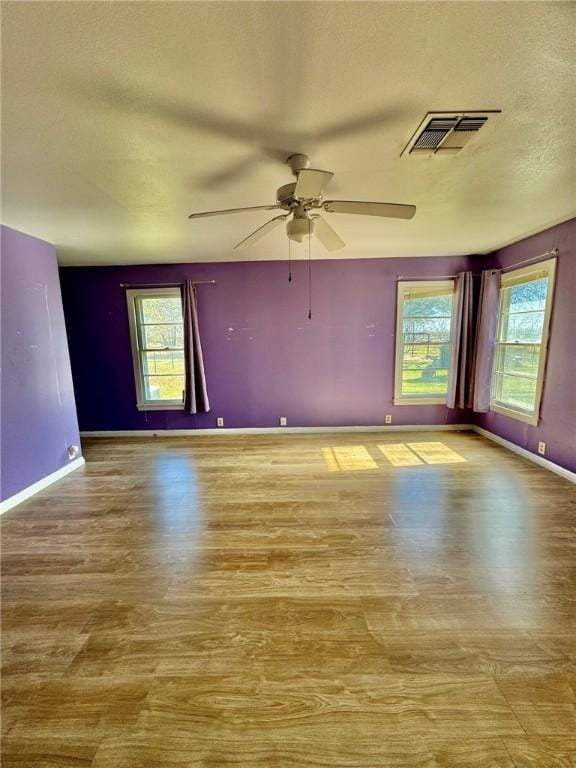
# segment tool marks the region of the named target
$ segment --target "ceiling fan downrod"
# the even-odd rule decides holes
[[[307,169],[310,167],[310,161],[308,156],[304,154],[298,153],[290,155],[286,160],[287,165],[288,164],[291,169],[294,176],[298,177],[299,171]]]

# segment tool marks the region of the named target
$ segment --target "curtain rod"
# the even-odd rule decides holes
[[[555,256],[559,254],[559,248],[554,248],[536,256],[526,259],[504,268],[500,271],[507,272],[515,269],[522,265],[542,259],[551,256]],[[403,280],[416,281],[454,279],[458,277],[457,273],[452,275],[434,276],[420,276],[416,277],[408,276],[397,276],[395,280],[399,281]],[[474,277],[481,276],[482,273],[472,273]],[[497,270],[487,270],[490,271],[499,271]]]
[[[416,276],[417,277],[409,276],[402,276],[402,275],[395,277],[396,281],[430,281],[443,280],[454,279],[458,277],[457,273],[450,275],[444,275],[436,276],[438,275]],[[481,273],[472,273],[473,277],[481,276]]]
[[[171,283],[154,283],[142,284],[120,283],[120,288],[143,288],[166,287],[179,287],[184,283],[180,282],[175,282]],[[192,281],[192,285],[201,285],[205,284],[210,285],[216,285],[216,280],[203,280],[201,281]]]
[[[542,259],[551,256],[556,256],[560,252],[558,248],[554,248],[537,256],[526,259],[509,266],[502,269],[502,272],[507,272],[513,270],[522,265]]]

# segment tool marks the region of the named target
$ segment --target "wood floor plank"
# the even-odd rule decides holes
[[[149,689],[150,681],[143,677],[126,680],[77,678],[70,675],[67,679],[50,680],[35,686],[26,702],[16,707],[7,735],[14,740],[23,740],[29,737],[50,744],[54,739],[75,749],[83,750],[97,747],[105,736],[129,731],[136,722],[143,707]]]
[[[576,646],[576,488],[473,434],[441,435],[370,433],[92,440],[83,447],[88,464],[2,517],[3,766],[25,768],[512,768],[574,768]],[[440,442],[428,456],[439,462],[406,466],[389,462],[381,445]],[[342,459],[327,465],[326,455]]]
[[[33,677],[40,675],[45,675],[55,678],[62,674],[71,663],[88,639],[88,636],[80,634],[67,636],[60,632],[51,632],[46,635],[33,637],[28,633],[24,636],[20,635],[15,639],[10,637],[11,633],[8,631],[6,641],[3,645],[2,660],[2,678],[7,679],[14,675],[22,676],[27,674]]]
[[[213,730],[227,738],[250,738],[264,730],[273,739],[292,731],[300,737],[317,738],[322,742],[333,737],[335,730],[344,729],[354,738],[371,741],[402,733],[407,737],[490,737],[506,735],[523,735],[523,730],[492,678],[480,676],[430,675],[399,676],[360,674],[340,674],[337,683],[309,673],[290,679],[262,680],[257,665],[253,664],[247,684],[242,676],[217,676],[157,677],[151,688],[138,722],[140,726],[150,731],[162,731],[164,727]]]
[[[465,739],[432,741],[385,738],[368,741],[352,740],[346,732],[335,730],[330,739],[323,743],[320,739],[305,739],[289,737],[272,737],[263,732],[258,739],[231,740],[227,739],[214,740],[201,734],[190,736],[181,730],[177,732],[166,731],[161,738],[151,738],[147,732],[135,734],[127,740],[114,738],[106,740],[97,751],[92,768],[203,768],[209,766],[233,766],[237,768],[360,768],[516,768],[505,745],[498,739]]]
[[[514,761],[515,768],[576,768],[576,738],[568,736],[569,737],[546,737],[540,738],[530,737],[506,739],[505,743],[509,753]]]
[[[60,739],[56,738],[41,739],[29,734],[27,737],[15,738],[10,736],[4,737],[2,745],[2,768],[91,768],[96,751],[96,747],[73,744],[69,738]]]
[[[497,684],[528,735],[576,735],[576,675],[568,674],[531,674],[529,675],[500,677],[496,678]]]

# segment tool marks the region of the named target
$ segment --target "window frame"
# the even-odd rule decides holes
[[[142,367],[142,359],[141,332],[139,319],[137,315],[137,300],[142,297],[150,298],[168,296],[178,296],[182,301],[182,293],[179,287],[142,288],[126,290],[131,347],[136,393],[136,406],[139,411],[184,410],[184,394],[181,400],[151,400],[146,398],[146,392]]]
[[[430,405],[447,404],[447,394],[439,397],[429,396],[408,396],[402,394],[402,368],[404,345],[403,323],[404,319],[404,295],[406,289],[429,286],[437,289],[450,288],[453,296],[455,292],[455,279],[436,279],[432,278],[428,280],[403,280],[397,282],[396,305],[396,342],[393,404],[401,406],[408,405]],[[453,299],[450,326],[450,344],[452,339],[454,330],[454,301]],[[450,360],[448,371],[449,378],[452,360]]]
[[[497,334],[495,342],[491,377],[490,400],[490,410],[494,412],[537,427],[540,420],[540,411],[548,353],[550,323],[552,312],[557,258],[553,258],[530,265],[507,271],[502,273],[499,300]],[[534,409],[529,411],[506,404],[495,399],[496,375],[496,368],[499,357],[498,348],[501,343],[500,337],[504,315],[502,311],[505,289],[541,278],[544,271],[548,279],[548,284],[539,356]]]

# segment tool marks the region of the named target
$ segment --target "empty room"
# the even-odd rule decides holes
[[[2,767],[7,768],[576,768],[576,2],[154,1],[6,0],[0,4],[2,35],[1,417]]]

